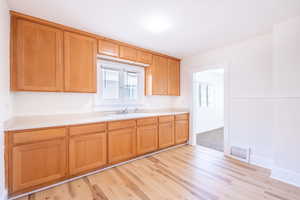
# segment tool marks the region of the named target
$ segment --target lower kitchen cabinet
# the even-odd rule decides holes
[[[133,128],[126,128],[117,130],[113,130],[108,132],[108,155],[109,163],[111,164],[116,163],[127,160],[135,156],[136,156],[136,129],[135,127]]]
[[[157,125],[145,125],[147,126],[142,126],[137,128],[137,154],[139,155],[154,151],[158,149],[158,130]]]
[[[67,172],[66,157],[66,139],[56,139],[54,140],[34,143],[32,144],[26,144],[14,147],[12,151],[12,166],[11,170],[12,180],[11,192],[15,192],[24,189],[60,179],[65,177]]]
[[[157,117],[150,117],[135,119],[77,125],[49,128],[14,131],[8,131],[5,136],[5,157],[9,195],[11,196],[27,192],[65,180],[69,178],[111,165],[132,159],[138,155],[142,155],[188,141],[189,129],[189,114],[182,114],[180,115],[168,115]]]
[[[100,168],[107,164],[107,138],[106,131],[102,133],[96,133],[85,135],[76,136],[70,138],[69,149],[69,169],[70,175],[74,175],[85,172],[95,169]]]
[[[171,122],[161,123],[159,125],[159,148],[165,148],[171,146],[175,144],[174,135],[174,121],[169,121]]]
[[[175,143],[178,144],[182,143],[187,142],[189,134],[189,121],[187,120],[177,120],[179,121],[175,121]]]

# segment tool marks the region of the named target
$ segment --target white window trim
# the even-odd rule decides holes
[[[139,104],[144,96],[144,68],[127,64],[120,63],[103,60],[98,60],[97,65],[97,95],[95,95],[95,106],[110,106],[115,107],[124,106],[124,105],[131,106],[129,105],[135,106]],[[136,100],[127,100],[123,99],[113,100],[114,99],[110,100],[103,99],[102,92],[103,85],[102,84],[103,79],[102,74],[102,72],[101,67],[123,70],[138,73],[138,96]],[[124,80],[119,80],[122,81]]]

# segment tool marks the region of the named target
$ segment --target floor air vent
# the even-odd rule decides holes
[[[242,148],[234,146],[232,146],[231,149],[230,153],[231,155],[232,156],[238,159],[239,160],[240,160],[244,161],[249,162],[250,150],[249,148]]]

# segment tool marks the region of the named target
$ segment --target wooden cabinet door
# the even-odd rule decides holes
[[[12,72],[12,90],[29,91],[63,91],[63,62],[62,58],[63,40],[63,32],[57,29],[36,23],[35,23],[21,19],[15,19],[12,21],[13,27],[12,31],[13,37]]]
[[[143,63],[146,64],[151,64],[152,62],[152,55],[153,54],[142,51],[138,50],[137,53],[137,62]]]
[[[186,142],[188,140],[189,132],[189,120],[177,120],[179,121],[175,121],[175,143],[177,144]]]
[[[172,59],[168,59],[168,95],[177,96],[181,95],[180,94],[180,62],[176,60]]]
[[[136,154],[136,128],[124,128],[126,129],[122,129],[111,131],[109,131],[108,136],[108,147],[109,163],[111,164],[127,160],[130,158],[134,157]]]
[[[89,37],[74,33],[64,32],[64,53],[65,75],[65,92],[77,92],[96,93],[96,64],[97,44],[97,40]]]
[[[124,46],[120,46],[120,58],[128,60],[135,61],[137,60],[137,50],[131,47]]]
[[[153,62],[151,67],[152,69],[152,94],[155,95],[168,95],[168,59],[164,57],[158,56],[153,56]]]
[[[17,146],[13,148],[12,157],[12,192],[19,191],[23,189],[28,188],[63,178],[66,176],[66,143],[65,139],[58,139],[54,140],[36,143]]]
[[[175,144],[174,135],[174,122],[167,122],[169,123],[165,123],[159,124],[159,148],[165,148],[171,146]]]
[[[103,40],[99,40],[98,45],[98,53],[105,55],[117,57],[119,56],[119,45],[109,41]]]
[[[148,125],[146,126],[141,126],[137,128],[137,152],[139,155],[154,151],[158,149],[158,129],[157,125]]]
[[[70,175],[74,175],[94,169],[99,168],[107,164],[107,139],[106,132],[98,133],[86,135],[82,135],[73,137],[71,137],[69,147],[69,165]]]

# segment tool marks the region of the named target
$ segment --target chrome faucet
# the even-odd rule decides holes
[[[128,107],[126,107],[122,109],[121,112],[123,114],[127,114],[128,112]]]

